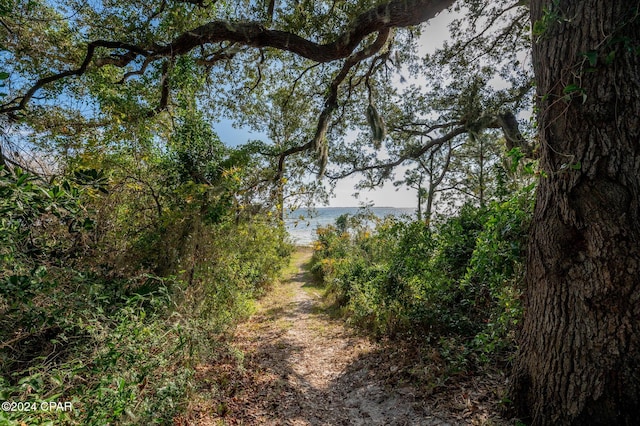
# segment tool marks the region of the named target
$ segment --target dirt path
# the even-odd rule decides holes
[[[256,313],[236,331],[235,340],[239,355],[228,362],[202,369],[200,380],[215,381],[216,394],[206,407],[201,404],[195,411],[199,413],[191,424],[206,425],[442,425],[452,424],[427,411],[422,398],[416,398],[416,391],[408,385],[393,389],[387,389],[385,378],[394,373],[394,366],[384,362],[375,344],[344,326],[341,320],[332,319],[323,309],[320,299],[320,290],[315,287],[303,267],[310,257],[311,251],[302,249],[294,256],[295,268],[291,272],[291,277],[273,290],[260,304]]]

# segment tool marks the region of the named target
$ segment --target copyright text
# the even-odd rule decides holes
[[[4,401],[1,405],[2,411],[9,412],[45,411],[73,411],[73,403],[68,401],[44,401],[40,402],[36,401]]]

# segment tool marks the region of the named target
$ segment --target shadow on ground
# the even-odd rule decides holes
[[[438,399],[429,398],[430,390],[413,386],[416,377],[414,369],[430,365],[428,356],[394,344],[373,343],[343,325],[343,321],[332,317],[307,290],[316,290],[311,274],[302,268],[283,284],[284,289],[248,322],[240,327],[236,336],[237,346],[244,354],[244,358],[228,356],[225,360],[202,368],[199,372],[203,386],[200,392],[211,392],[209,404],[200,405],[185,424],[272,425],[407,425],[498,424],[474,397],[473,390],[458,386],[451,390],[445,408],[437,405]]]

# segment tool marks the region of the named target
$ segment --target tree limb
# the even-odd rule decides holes
[[[333,42],[326,44],[319,44],[289,32],[277,30],[269,30],[260,23],[253,22],[245,23],[233,23],[226,21],[213,21],[198,27],[177,37],[173,42],[157,50],[156,55],[181,55],[202,44],[230,41],[257,48],[268,47],[290,52],[316,62],[328,62],[345,58],[369,35],[387,29],[417,25],[430,19],[443,10],[453,4],[454,0],[394,0],[369,10],[358,16],[348,30],[338,36]]]
[[[319,176],[323,175],[327,164],[328,146],[325,139],[330,117],[337,106],[338,89],[340,85],[344,80],[353,66],[378,52],[388,40],[390,33],[390,29],[384,29],[378,35],[377,39],[370,45],[347,58],[340,71],[333,80],[330,86],[330,91],[325,103],[325,107],[321,113],[318,122],[317,128],[312,142],[314,147],[320,155],[320,165]]]
[[[96,48],[103,47],[111,49],[124,49],[129,51],[125,54],[119,55],[115,58],[106,58],[99,61],[98,66],[103,66],[108,64],[112,64],[123,67],[132,61],[139,55],[147,56],[151,53],[140,47],[120,42],[114,42],[101,40],[88,43],[87,52],[81,66],[74,70],[70,70],[48,76],[37,80],[23,96],[17,97],[7,103],[0,106],[0,114],[10,114],[25,108],[38,90],[48,84],[68,77],[79,76],[85,73],[94,56]]]
[[[431,140],[427,143],[409,150],[404,154],[399,156],[396,160],[384,163],[372,164],[365,166],[355,167],[351,170],[335,175],[327,175],[330,179],[335,180],[344,178],[356,173],[379,169],[390,170],[408,160],[416,159],[420,157],[432,148],[441,146],[455,137],[468,131],[466,127],[461,126],[454,129],[442,136]]]
[[[445,143],[450,141],[455,137],[461,134],[469,132],[472,127],[475,131],[490,128],[498,128],[502,130],[506,141],[506,146],[509,150],[516,146],[520,148],[523,154],[529,158],[535,158],[535,154],[533,148],[520,132],[517,120],[514,114],[510,110],[493,116],[483,116],[474,122],[462,125],[464,123],[448,123],[451,124],[460,124],[460,126],[456,127],[444,135],[434,139],[429,133],[434,130],[443,128],[445,125],[434,125],[425,130],[408,129],[402,126],[396,126],[395,129],[407,134],[414,136],[425,136],[430,138],[429,142],[416,148],[411,148],[405,153],[399,156],[396,160],[384,163],[372,164],[365,166],[358,166],[345,172],[335,175],[327,176],[331,179],[339,179],[347,177],[353,174],[378,169],[390,170],[408,160],[417,159],[433,148],[442,146]],[[447,166],[449,161],[449,154],[447,157]]]
[[[510,110],[496,115],[492,121],[486,126],[489,128],[500,128],[503,132],[505,138],[507,150],[510,150],[515,147],[520,148],[521,152],[528,158],[535,158],[534,150],[532,146],[524,137],[520,131],[516,117]]]
[[[213,21],[200,26],[177,37],[168,45],[156,45],[146,48],[121,42],[100,40],[88,44],[84,60],[78,68],[57,73],[37,80],[24,94],[0,106],[0,114],[10,114],[24,109],[37,91],[48,84],[70,77],[79,76],[85,73],[94,57],[96,48],[123,49],[128,52],[109,58],[102,58],[95,61],[95,66],[99,67],[109,64],[124,67],[140,56],[157,59],[182,55],[201,45],[226,41],[233,42],[246,46],[259,48],[268,47],[290,52],[316,62],[324,63],[349,57],[355,48],[371,33],[382,33],[394,27],[405,27],[419,24],[432,18],[438,13],[453,4],[454,0],[392,0],[369,10],[359,15],[348,29],[337,36],[333,42],[326,44],[320,44],[285,31],[267,29],[259,22],[243,22]],[[201,4],[204,2],[184,0],[188,3]]]

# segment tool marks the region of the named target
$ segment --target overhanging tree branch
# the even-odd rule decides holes
[[[94,58],[96,48],[102,47],[113,50],[126,50],[125,54],[117,54],[111,57],[95,59],[94,66],[99,67],[109,64],[123,68],[140,56],[154,60],[166,57],[173,57],[185,54],[202,45],[227,41],[250,47],[263,48],[268,47],[290,52],[316,62],[329,62],[349,57],[357,46],[369,35],[375,33],[383,33],[395,27],[405,27],[419,24],[432,18],[438,13],[453,4],[454,0],[393,0],[371,9],[357,16],[347,30],[336,36],[333,42],[326,44],[320,44],[286,31],[266,29],[262,23],[246,22],[212,21],[180,35],[167,45],[138,46],[122,42],[101,40],[89,42],[83,62],[78,68],[57,73],[37,80],[24,94],[0,106],[0,114],[11,114],[24,109],[38,90],[51,83],[83,74],[87,71]]]
[[[69,77],[82,75],[86,72],[93,58],[97,48],[102,47],[112,49],[122,49],[127,50],[127,53],[107,58],[103,58],[97,61],[96,65],[99,66],[110,64],[122,67],[126,66],[138,56],[149,56],[150,52],[140,47],[120,42],[114,42],[101,40],[88,43],[87,52],[81,65],[77,69],[65,71],[60,73],[51,75],[37,80],[24,95],[14,98],[9,102],[0,106],[0,114],[9,114],[14,113],[25,108],[38,90],[49,84]]]
[[[516,117],[510,110],[496,115],[487,125],[487,128],[500,128],[503,132],[505,138],[507,150],[510,150],[515,147],[518,147],[525,156],[529,158],[534,158],[535,156],[534,149],[531,143],[526,140],[520,131]]]
[[[177,37],[173,42],[157,50],[157,55],[181,55],[202,44],[230,41],[257,48],[269,47],[293,53],[316,62],[329,62],[345,58],[369,35],[387,29],[417,25],[426,21],[453,4],[454,0],[396,0],[380,5],[363,13],[356,18],[348,30],[337,36],[333,42],[326,44],[320,44],[285,31],[267,29],[260,23],[253,22],[245,23],[233,23],[226,21],[213,21],[198,27]]]
[[[473,122],[469,123],[456,122],[432,125],[424,129],[409,128],[401,125],[393,128],[403,134],[410,136],[418,136],[430,138],[429,142],[420,145],[416,147],[410,147],[402,154],[392,161],[367,165],[363,166],[354,164],[352,169],[333,175],[328,175],[329,178],[334,180],[344,178],[354,174],[374,170],[382,170],[388,174],[394,168],[406,161],[420,159],[424,154],[433,149],[437,149],[457,136],[466,133],[475,132],[485,129],[502,129],[505,138],[507,150],[517,146],[527,158],[534,158],[535,154],[532,144],[526,140],[520,131],[516,117],[512,112],[506,111],[498,114],[482,116]],[[453,127],[457,126],[440,137],[434,138],[430,133],[436,130]]]
[[[455,137],[468,131],[466,127],[460,126],[437,138],[431,140],[427,143],[420,146],[410,149],[395,160],[387,162],[354,167],[354,168],[345,172],[334,175],[327,175],[330,179],[335,180],[344,178],[357,173],[378,169],[390,171],[404,162],[404,161],[416,159],[420,157],[431,149],[441,146]]]
[[[337,107],[338,90],[340,85],[344,80],[353,66],[362,61],[372,56],[380,50],[388,40],[390,33],[390,29],[383,29],[378,35],[375,41],[370,45],[348,58],[343,65],[340,71],[333,80],[330,86],[329,94],[325,103],[325,107],[321,113],[318,122],[317,128],[311,145],[316,149],[320,156],[320,165],[319,176],[323,175],[326,167],[328,154],[328,145],[326,141],[326,133],[331,115]]]

